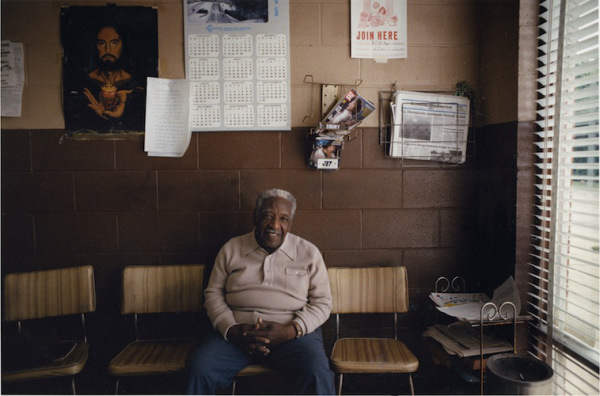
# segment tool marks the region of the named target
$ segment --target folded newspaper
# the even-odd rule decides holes
[[[436,325],[428,327],[423,334],[423,336],[432,338],[441,344],[448,354],[464,357],[476,356],[483,352],[484,354],[497,353],[513,350],[513,346],[508,341],[489,334],[484,334],[483,341],[483,351],[481,351],[480,330],[462,322],[457,322],[449,325]]]
[[[435,94],[406,91],[396,91],[390,102],[393,126],[390,139],[390,157],[446,162],[460,164],[465,162],[466,156],[468,129],[470,116],[470,102],[468,98],[460,96]]]

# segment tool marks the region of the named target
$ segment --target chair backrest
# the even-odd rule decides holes
[[[96,298],[93,266],[86,265],[75,267],[7,274],[4,279],[4,318],[8,321],[14,321],[52,317],[93,312],[96,308]]]
[[[390,267],[342,268],[333,267],[328,269],[328,274],[331,287],[333,308],[331,312],[335,314],[358,313],[402,313],[408,311],[409,307],[407,271],[404,266]]]
[[[123,296],[121,313],[126,314],[168,313],[189,312],[200,312],[203,308],[204,271],[205,265],[164,265],[142,266],[130,266],[123,269]]]

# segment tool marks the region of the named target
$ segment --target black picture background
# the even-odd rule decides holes
[[[130,7],[111,5],[98,7],[94,6],[69,6],[61,9],[61,41],[63,48],[63,98],[65,125],[68,134],[85,133],[113,134],[138,133],[144,132],[146,83],[147,77],[158,77],[158,21],[157,10],[151,7],[134,6]],[[123,45],[122,54],[122,67],[134,77],[136,86],[143,88],[135,90],[135,97],[128,98],[124,114],[118,119],[103,120],[87,106],[88,102],[83,93],[90,72],[98,67],[98,55],[96,47],[97,31],[104,26],[115,26],[120,30]]]

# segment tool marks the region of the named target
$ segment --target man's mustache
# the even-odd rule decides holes
[[[100,58],[102,61],[113,60],[111,61],[115,61],[118,59],[114,56],[109,54],[105,54]]]

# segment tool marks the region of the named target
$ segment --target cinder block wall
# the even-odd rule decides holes
[[[478,0],[408,0],[408,58],[381,63],[350,58],[349,0],[291,0],[291,64],[293,130],[289,132],[242,132],[194,133],[188,151],[181,159],[151,158],[143,152],[143,139],[108,141],[75,141],[62,138],[64,125],[61,103],[61,56],[59,16],[61,1],[2,1],[2,38],[25,43],[27,72],[22,118],[2,118],[2,272],[92,264],[96,270],[98,310],[90,326],[107,357],[117,347],[109,341],[119,330],[120,271],[125,265],[150,264],[206,263],[210,266],[221,244],[231,237],[251,230],[251,209],[258,191],[276,186],[293,192],[300,203],[292,231],[314,242],[322,251],[328,266],[406,265],[408,271],[412,309],[404,323],[418,345],[421,330],[434,316],[427,297],[439,276],[465,275],[469,284],[478,285],[488,268],[482,261],[486,247],[480,245],[512,232],[510,224],[493,225],[514,202],[513,174],[505,171],[495,184],[490,182],[489,161],[509,169],[513,167],[516,108],[505,106],[516,94],[516,68],[508,70],[490,64],[498,56],[509,64],[518,45],[513,34],[507,36],[503,28],[515,22],[514,1],[494,1],[485,6],[496,14],[484,13]],[[380,91],[389,91],[395,83],[399,89],[452,93],[458,81],[468,81],[477,92],[477,130],[469,139],[476,143],[465,165],[455,166],[387,158],[380,142],[378,114],[372,115],[346,143],[338,172],[322,172],[306,168],[310,148],[306,135],[312,125],[305,122],[306,116],[318,115],[319,82],[352,87],[359,81],[358,91],[377,103]],[[160,77],[184,78],[182,8],[181,0],[113,2],[119,5],[154,5],[158,6]],[[71,5],[101,5],[105,2],[79,1]],[[305,83],[308,74],[316,84]]]

